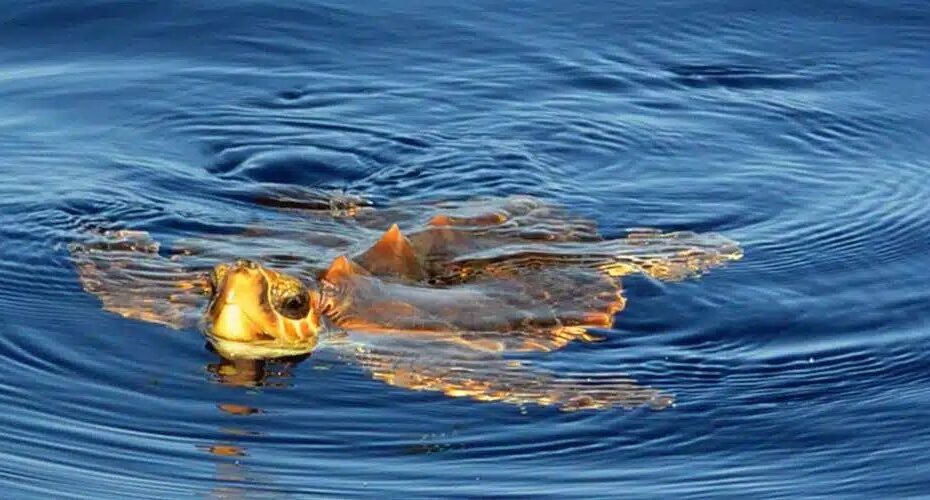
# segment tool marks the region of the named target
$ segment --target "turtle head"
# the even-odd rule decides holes
[[[293,356],[309,353],[316,346],[319,335],[324,328],[319,309],[319,294],[309,288],[299,279],[270,269],[247,259],[215,266],[211,273],[212,296],[203,321],[204,332],[216,350],[225,357],[254,359]]]

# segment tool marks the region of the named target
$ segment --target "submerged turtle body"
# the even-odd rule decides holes
[[[145,233],[126,231],[103,233],[94,240],[72,246],[72,256],[85,289],[101,298],[105,309],[136,319],[182,328],[200,321],[203,331],[218,353],[229,359],[262,359],[305,354],[322,347],[340,347],[381,381],[408,388],[433,390],[477,399],[552,404],[567,409],[666,404],[671,400],[653,389],[638,386],[629,379],[573,379],[529,369],[506,358],[506,353],[555,350],[574,340],[595,341],[591,328],[608,328],[625,303],[618,277],[639,272],[664,280],[679,280],[741,256],[739,246],[723,237],[683,232],[631,231],[621,238],[606,240],[599,235],[594,224],[527,197],[408,210],[352,211],[346,222],[362,233],[390,223],[381,236],[362,251],[340,254],[322,267],[300,267],[300,258],[283,271],[253,259],[235,259],[202,269],[211,256],[209,250],[197,256],[187,250],[164,256]],[[255,231],[251,241],[272,238]]]

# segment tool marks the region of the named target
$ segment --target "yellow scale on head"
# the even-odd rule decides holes
[[[299,355],[308,353],[315,347],[321,327],[319,313],[314,304],[317,300],[296,280],[246,260],[241,260],[231,264],[223,264],[216,267],[213,272],[214,292],[206,317],[205,333],[215,348],[226,357],[253,359]]]

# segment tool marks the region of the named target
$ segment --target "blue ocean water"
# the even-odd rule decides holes
[[[8,3],[0,14],[0,480],[5,497],[251,497],[346,496],[785,497],[837,495],[862,499],[930,495],[930,286],[930,105],[930,6],[924,1],[442,2],[145,2],[52,0]],[[565,413],[551,408],[480,402],[388,387],[348,364],[325,358],[269,368],[265,386],[248,388],[219,383],[220,364],[197,331],[178,331],[109,314],[81,287],[66,248],[94,223],[144,230],[163,241],[297,223],[308,215],[255,203],[256,195],[297,189],[352,193],[382,206],[519,194],[535,196],[594,220],[608,237],[633,226],[718,232],[742,243],[746,257],[699,279],[664,285],[636,277],[623,281],[629,302],[601,343],[575,345],[540,357],[558,369],[624,373],[675,395],[675,407]]]

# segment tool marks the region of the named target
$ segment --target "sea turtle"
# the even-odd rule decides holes
[[[594,223],[531,197],[512,197],[375,210],[358,203],[337,203],[321,213],[318,206],[280,197],[266,203],[289,210],[312,209],[311,219],[327,223],[330,230],[249,229],[235,240],[205,239],[186,249],[179,244],[166,252],[143,231],[102,231],[70,248],[83,288],[99,298],[105,309],[130,318],[181,328],[199,324],[213,348],[227,360],[255,360],[304,355],[321,348],[338,349],[380,379],[392,385],[478,399],[560,406],[564,410],[644,405],[660,408],[670,404],[670,397],[625,377],[572,376],[539,370],[519,353],[556,350],[575,340],[597,341],[596,329],[611,327],[614,315],[626,305],[618,277],[637,272],[667,282],[692,277],[743,254],[737,244],[719,235],[633,229],[614,239],[601,238]]]

